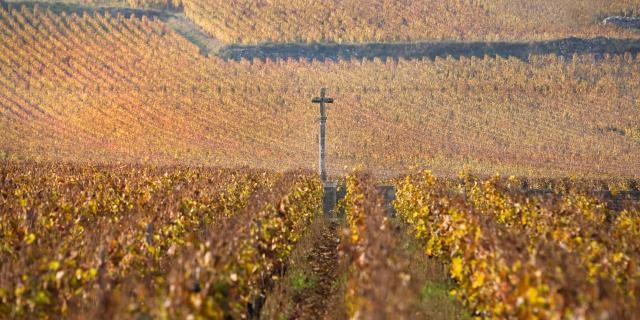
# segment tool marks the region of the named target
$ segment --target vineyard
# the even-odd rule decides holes
[[[196,47],[167,27],[162,21],[124,16],[57,14],[45,10],[20,8],[0,11],[0,126],[0,158],[78,161],[201,165],[230,167],[244,166],[281,170],[300,167],[311,169],[316,157],[315,121],[318,112],[307,102],[320,87],[330,83],[329,91],[340,103],[329,109],[328,161],[332,174],[343,174],[359,163],[390,177],[412,167],[429,167],[439,174],[454,175],[465,166],[485,175],[496,173],[536,176],[638,176],[637,170],[629,163],[640,163],[640,86],[638,57],[630,54],[597,59],[587,54],[568,60],[552,55],[534,56],[528,61],[499,57],[422,60],[345,60],[320,62],[300,60],[232,61],[200,56]]]
[[[640,250],[638,246],[640,217],[637,205],[630,205],[619,211],[610,210],[601,201],[578,192],[571,186],[549,198],[527,196],[518,191],[521,183],[514,176],[504,180],[497,176],[483,181],[463,173],[458,183],[445,183],[426,171],[423,175],[404,179],[398,183],[398,198],[395,205],[402,220],[412,226],[413,235],[423,243],[427,255],[444,259],[449,263],[451,276],[458,285],[451,292],[481,316],[491,318],[551,319],[568,318],[599,318],[632,319],[639,313],[640,273],[638,266]]]
[[[403,1],[385,0],[331,0],[320,3],[303,0],[130,0],[43,0],[47,2],[79,3],[95,5],[128,6],[136,8],[163,8],[175,11],[183,11],[186,16],[206,31],[227,44],[254,44],[270,42],[283,43],[297,42],[306,43],[329,42],[341,43],[430,41],[437,40],[472,41],[518,41],[545,40],[569,37],[579,37],[590,38],[598,36],[625,38],[637,38],[639,33],[600,24],[604,18],[611,15],[634,16],[640,14],[640,3],[636,0],[583,0],[578,3],[570,0],[502,0],[484,1],[462,0],[449,1],[427,0],[407,0]]]
[[[310,220],[317,214],[321,193],[320,182],[303,173],[272,174],[258,171],[200,170],[181,168],[154,169],[126,166],[110,167],[19,164],[4,163],[0,171],[0,228],[2,236],[0,240],[0,315],[11,318],[92,315],[111,318],[137,314],[163,318],[183,318],[190,314],[208,318],[239,317],[247,313],[247,305],[255,304],[277,277],[290,252]]]
[[[389,0],[364,1],[360,0],[311,2],[303,0],[271,0],[257,1],[235,0],[183,0],[185,14],[210,33],[225,42],[251,44],[267,42],[352,42],[394,42],[428,40],[484,41],[542,40],[573,36],[580,37],[608,36],[619,37],[638,37],[637,32],[627,32],[599,25],[599,18],[609,14],[638,15],[640,4],[637,0],[617,0],[611,1],[583,0],[578,3],[570,0],[516,0],[481,1],[459,0],[454,1],[420,0],[397,1]]]
[[[69,0],[26,3],[0,1],[0,319],[635,319],[640,312],[640,91],[640,39],[638,31],[601,23],[608,16],[634,17],[640,14],[638,0],[531,1],[333,0],[320,3],[300,0]],[[310,102],[322,86],[333,101],[328,108],[326,157],[330,184],[317,177],[318,107]]]
[[[291,276],[286,266],[300,239],[308,238],[310,222],[320,219],[321,184],[305,172],[273,173],[251,170],[195,169],[172,167],[61,165],[26,163],[4,163],[0,172],[1,243],[0,314],[15,318],[90,315],[105,315],[110,318],[150,316],[161,318],[181,318],[191,315],[200,318],[256,318],[273,289]],[[528,181],[514,177],[481,179],[462,173],[459,179],[437,179],[428,171],[396,180],[397,199],[392,203],[399,216],[395,217],[386,208],[372,178],[357,172],[346,178],[347,195],[340,203],[345,219],[341,227],[334,231],[335,245],[326,247],[339,253],[332,290],[334,310],[324,316],[368,319],[409,318],[464,318],[471,314],[488,318],[560,318],[571,317],[631,319],[639,310],[640,279],[638,238],[640,207],[636,201],[622,201],[616,211],[588,192],[600,181]],[[534,196],[522,192],[524,183],[553,187],[553,194]],[[609,187],[614,192],[638,192],[635,179]]]
[[[397,219],[392,219],[374,186],[375,181],[371,177],[357,173],[347,177],[346,185],[347,193],[341,204],[344,210],[346,221],[341,250],[347,280],[344,289],[342,305],[346,318],[353,319],[455,319],[468,317],[467,313],[449,297],[447,283],[442,280],[446,278],[445,269],[439,263],[425,259],[421,244],[409,241],[403,236],[410,235],[407,230],[400,230]]]
[[[465,318],[464,310],[441,301],[436,309],[443,313],[433,315],[433,309],[422,310],[419,299],[431,282],[420,279],[406,250],[402,251],[402,231],[419,241],[420,253],[446,263],[450,277],[456,282],[449,292],[477,316],[483,318],[551,319],[574,318],[596,319],[600,318],[633,319],[639,311],[640,278],[638,236],[640,221],[640,207],[636,201],[623,201],[619,210],[612,210],[604,201],[589,194],[600,181],[559,180],[531,181],[517,177],[480,179],[462,172],[459,179],[438,179],[429,171],[419,174],[396,180],[397,199],[392,203],[399,216],[395,219],[386,211],[371,178],[358,172],[347,177],[347,195],[344,201],[347,231],[343,249],[350,265],[344,305],[348,318],[380,319],[399,318]],[[533,187],[550,186],[555,192],[542,196],[532,196],[522,191],[527,182]],[[618,184],[614,192],[637,191],[637,181]],[[421,265],[420,272],[437,271]],[[409,227],[399,231],[398,223]]]

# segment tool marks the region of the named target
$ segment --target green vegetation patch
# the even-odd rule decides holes
[[[298,294],[306,290],[314,287],[317,283],[318,279],[316,275],[312,273],[308,273],[302,270],[298,270],[290,275],[290,282],[291,286],[296,294]]]

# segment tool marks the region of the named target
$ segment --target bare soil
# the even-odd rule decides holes
[[[311,288],[294,297],[295,307],[291,319],[318,319],[326,317],[328,311],[327,308],[329,299],[332,295],[333,287],[337,274],[338,255],[337,248],[337,236],[336,234],[337,224],[333,222],[327,222],[324,229],[322,231],[318,242],[306,257],[313,273],[317,278],[315,285]]]
[[[339,238],[337,234],[339,227],[338,223],[319,216],[310,227],[309,231],[300,241],[293,253],[289,265],[283,277],[272,291],[267,294],[267,299],[261,315],[261,319],[312,319],[333,318],[335,314],[332,306],[340,304],[335,293],[339,290],[338,277],[340,272],[338,252]]]

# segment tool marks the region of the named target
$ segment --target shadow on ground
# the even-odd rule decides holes
[[[640,51],[640,40],[632,39],[614,39],[601,37],[590,39],[570,38],[550,41],[528,42],[434,42],[398,43],[342,44],[268,44],[251,46],[231,45],[220,50],[219,56],[228,60],[254,59],[267,60],[285,59],[330,60],[349,59],[370,60],[375,58],[386,59],[430,59],[451,57],[458,59],[462,57],[513,57],[523,60],[529,60],[530,55],[553,54],[561,57],[570,58],[575,54],[592,54],[597,58],[601,58],[607,55],[622,55],[626,53],[637,55]]]

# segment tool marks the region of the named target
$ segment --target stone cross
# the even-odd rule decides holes
[[[326,183],[327,177],[325,161],[325,126],[327,117],[326,116],[326,108],[325,104],[335,102],[332,98],[325,98],[326,89],[321,87],[320,96],[312,99],[312,103],[316,103],[320,104],[320,120],[319,143],[319,167],[321,180]]]

